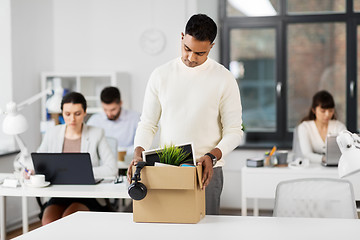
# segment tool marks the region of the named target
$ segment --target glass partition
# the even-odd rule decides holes
[[[287,97],[288,104],[287,108],[288,116],[288,127],[292,128],[297,125],[300,121],[308,112],[311,105],[312,98],[315,93],[320,90],[327,90],[333,95],[336,105],[336,112],[339,120],[345,123],[346,114],[346,27],[345,23],[308,23],[306,24],[291,24],[288,28],[287,62],[288,66],[287,79],[288,90]]]

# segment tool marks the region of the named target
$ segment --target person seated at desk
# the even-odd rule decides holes
[[[103,129],[87,125],[83,123],[86,112],[87,104],[83,95],[76,92],[71,92],[63,97],[61,104],[61,109],[65,124],[56,126],[48,131],[45,135],[43,140],[37,152],[51,152],[55,153],[62,152],[89,152],[90,154],[93,167],[94,177],[96,178],[112,176],[116,176],[117,172],[116,160],[113,155],[104,135]],[[44,225],[71,214],[77,211],[99,211],[103,207],[98,203],[96,199],[82,198],[75,199],[67,198],[51,198],[47,203],[43,212],[42,223]]]
[[[300,147],[302,156],[307,159],[314,163],[320,163],[324,160],[324,156],[326,149],[326,139],[327,135],[337,134],[343,130],[346,130],[346,126],[342,123],[336,119],[335,110],[335,104],[334,100],[332,96],[328,91],[323,90],[318,92],[313,96],[312,105],[307,116],[302,120],[297,129]]]
[[[126,152],[132,154],[134,147],[134,138],[138,123],[140,120],[140,114],[134,111],[128,110],[123,108],[122,105],[121,95],[119,89],[115,87],[107,87],[102,90],[100,98],[104,112],[95,114],[91,116],[87,122],[88,125],[104,128],[106,137],[111,137],[116,139],[118,144],[118,149],[121,149]]]

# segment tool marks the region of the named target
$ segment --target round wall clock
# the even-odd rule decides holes
[[[164,47],[165,47],[166,41],[164,33],[162,31],[155,29],[149,29],[142,33],[141,37],[140,38],[140,44],[144,52],[145,52],[150,55],[156,55],[163,51]]]

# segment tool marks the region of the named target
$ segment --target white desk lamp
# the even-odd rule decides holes
[[[339,147],[342,154],[339,161],[338,168],[338,173],[340,178],[343,178],[354,174],[360,172],[360,137],[356,134],[352,133],[348,131],[344,130],[345,131],[340,132],[336,139]]]
[[[28,168],[32,168],[32,164],[29,152],[27,148],[22,140],[19,135],[24,132],[28,129],[28,124],[26,118],[18,112],[28,105],[33,103],[42,97],[46,95],[52,95],[48,100],[53,102],[47,107],[53,107],[47,110],[54,113],[61,112],[60,108],[63,90],[62,90],[61,86],[55,90],[53,95],[51,88],[45,90],[37,94],[23,102],[18,105],[14,102],[9,102],[6,106],[6,111],[4,112],[0,111],[1,113],[6,115],[3,121],[2,128],[3,132],[9,135],[13,135],[20,149],[20,152],[17,156],[14,161],[14,168],[16,172],[20,172],[24,166]]]

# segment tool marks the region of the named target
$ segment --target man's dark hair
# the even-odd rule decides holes
[[[191,17],[188,21],[185,28],[185,34],[188,34],[200,41],[210,41],[212,44],[216,37],[217,33],[217,28],[216,24],[211,18],[204,14],[196,14]]]
[[[107,104],[114,103],[112,102],[120,103],[121,99],[121,95],[119,89],[111,86],[112,87],[107,87],[102,90],[100,98],[103,103]]]
[[[81,104],[84,111],[85,113],[87,108],[87,103],[85,98],[81,93],[75,92],[71,92],[67,94],[63,97],[61,104],[61,110],[63,110],[63,105],[67,103],[80,104]]]

